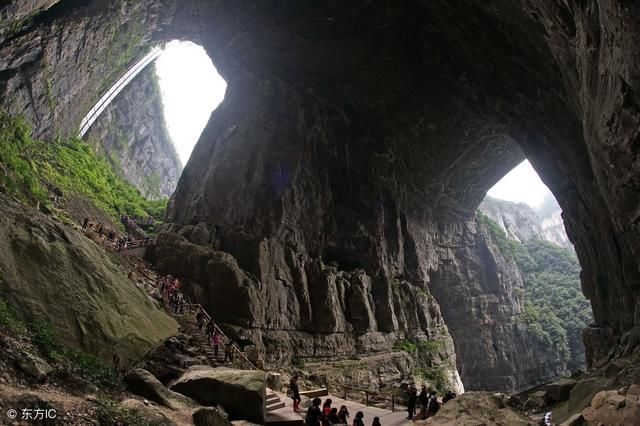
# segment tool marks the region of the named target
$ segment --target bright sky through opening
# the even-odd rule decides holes
[[[509,201],[525,203],[534,208],[540,205],[546,196],[552,193],[541,180],[538,175],[529,162],[525,160],[513,169],[488,191],[488,195],[492,197]]]
[[[177,40],[166,44],[164,51],[156,61],[156,69],[161,90],[167,127],[182,163],[186,164],[197,141],[208,121],[212,111],[223,101],[226,88],[226,82],[217,72],[211,60],[202,47],[190,42],[182,42]]]

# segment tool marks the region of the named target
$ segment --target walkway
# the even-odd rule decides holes
[[[348,408],[350,415],[349,421],[352,422],[355,415],[358,411],[362,411],[365,415],[364,420],[365,425],[371,424],[375,416],[380,417],[381,426],[389,426],[410,425],[413,423],[407,420],[406,421],[407,411],[401,411],[393,412],[389,410],[370,406],[368,407],[363,404],[329,395],[321,398],[323,402],[328,398],[332,399],[332,407],[340,408],[343,404]],[[278,418],[282,418],[282,422],[291,421],[296,415],[293,410],[292,400],[282,393],[278,393],[280,400],[285,403],[285,407],[274,411],[268,414],[267,419],[267,423],[276,423]],[[298,416],[303,419],[305,411]]]

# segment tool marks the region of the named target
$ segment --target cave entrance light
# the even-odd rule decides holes
[[[164,108],[165,119],[169,133],[183,165],[187,163],[193,149],[209,119],[213,110],[223,101],[226,89],[226,82],[218,73],[203,47],[191,42],[175,40],[166,44],[162,53],[156,61],[156,72],[158,76]]]

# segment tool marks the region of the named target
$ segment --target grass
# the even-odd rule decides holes
[[[148,215],[161,220],[167,203],[166,199],[154,201],[145,199],[137,188],[118,176],[106,160],[93,152],[89,146],[80,140],[75,138],[65,139],[58,138],[53,141],[41,141],[33,138],[31,129],[22,118],[13,118],[4,112],[0,112],[0,188],[9,193],[27,202],[40,206],[48,206],[48,188],[57,187],[67,194],[75,194],[88,199],[99,209],[116,219],[122,214],[142,216]]]
[[[60,342],[57,332],[51,324],[42,320],[27,322],[21,318],[15,309],[4,300],[0,299],[0,329],[5,329],[21,336],[27,336],[31,342],[45,358],[58,364],[67,372],[79,376],[92,383],[107,388],[116,390],[122,388],[122,383],[118,374],[114,369],[104,364],[94,356],[64,345]]]

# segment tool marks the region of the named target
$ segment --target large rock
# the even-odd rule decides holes
[[[23,351],[21,351],[14,356],[14,361],[23,372],[29,376],[38,380],[42,380],[53,371],[53,367],[43,359],[33,354]]]
[[[125,381],[130,391],[136,394],[144,397],[170,408],[174,410],[185,410],[192,409],[198,406],[196,402],[188,398],[183,395],[168,389],[156,378],[146,370],[138,368],[128,372],[125,377]]]
[[[576,380],[567,378],[564,378],[559,380],[545,386],[545,393],[544,397],[546,402],[551,404],[563,402],[569,399],[571,391],[576,384]]]
[[[119,404],[121,408],[135,415],[138,419],[142,418],[145,423],[160,426],[176,426],[176,423],[170,419],[156,407],[148,405],[141,401],[134,399],[126,399]]]
[[[43,319],[54,325],[63,342],[95,355],[110,363],[116,356],[120,361],[120,367],[128,366],[177,331],[177,323],[151,303],[144,291],[131,283],[119,267],[113,263],[105,251],[84,235],[57,222],[0,194],[0,234],[4,236],[0,241],[0,296],[6,300],[28,320]]]
[[[264,422],[264,410],[266,394],[266,388],[265,373],[260,371],[237,370],[224,368],[214,368],[203,366],[193,366],[185,374],[172,385],[171,389],[189,397],[204,405],[214,406],[221,405],[231,420],[241,419],[259,423]]]
[[[636,425],[640,424],[640,393],[637,386],[630,392],[628,387],[617,391],[602,391],[595,395],[590,406],[585,409],[582,413],[585,420],[590,424],[598,425],[602,424],[609,425]]]
[[[232,424],[228,419],[228,415],[223,411],[217,408],[211,407],[203,407],[194,411],[192,416],[193,420],[195,426],[228,426]]]
[[[459,396],[443,405],[434,417],[428,418],[425,424],[430,425],[449,426],[468,425],[479,425],[484,424],[489,425],[512,426],[535,426],[535,422],[518,412],[504,404],[502,398],[483,392],[468,392]]]

